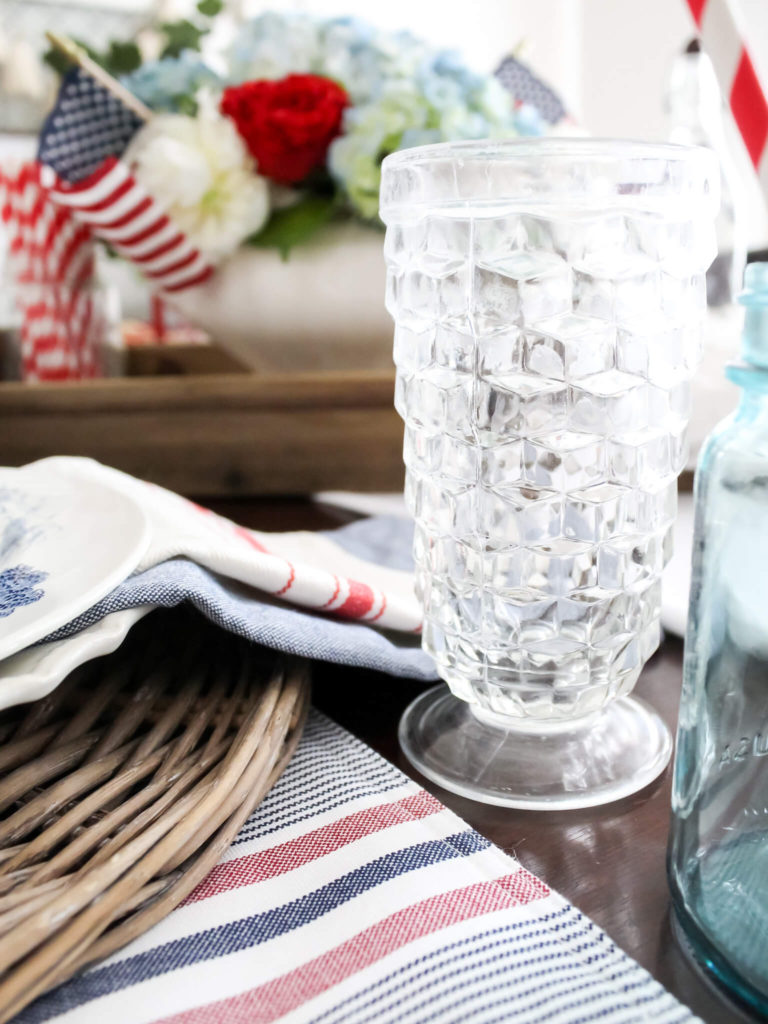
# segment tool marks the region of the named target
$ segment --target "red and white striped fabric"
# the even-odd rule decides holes
[[[15,1024],[104,1024],[300,1024],[395,1024],[444,1024],[470,1021],[527,1024],[578,1022],[683,1024],[695,1018],[581,913],[368,748],[315,711],[291,764],[214,870],[179,908],[134,942],[99,965],[38,999],[15,1019]]]
[[[700,32],[704,48],[712,60],[722,92],[726,98],[752,163],[759,177],[764,194],[768,200],[768,106],[767,85],[761,83],[757,75],[734,0],[687,0],[688,6]]]
[[[99,352],[108,325],[94,290],[94,240],[106,241],[121,256],[133,262],[159,291],[171,294],[204,282],[214,270],[135,179],[126,165],[111,157],[92,176],[72,186],[60,181],[50,169],[35,163],[23,165],[16,173],[0,173],[2,217],[8,232],[11,263],[21,315],[22,372],[24,380],[45,381],[93,377],[99,370]]]
[[[308,609],[385,628],[411,633],[421,631],[421,609],[413,591],[413,574],[372,564],[345,552],[325,536],[307,531],[265,533],[249,530],[192,503],[174,493],[88,459],[72,457],[52,457],[25,467],[38,480],[94,481],[105,487],[125,493],[143,509],[150,527],[148,546],[131,574],[137,574],[175,558],[185,558],[225,578],[256,588],[259,592]]]
[[[94,247],[90,229],[76,220],[69,210],[51,204],[40,165],[27,163],[14,172],[0,172],[0,195],[2,199],[2,218],[7,230],[10,262],[22,321],[20,330],[22,374],[25,380],[40,381],[92,377],[97,371],[98,310],[95,306],[91,288],[94,270]]]
[[[108,243],[121,256],[134,263],[155,287],[165,292],[175,292],[200,284],[212,274],[213,268],[175,225],[159,205],[136,180],[126,164],[115,158],[108,158],[95,173],[74,184],[53,181],[49,195],[54,203],[71,212],[77,221],[88,228],[94,236]]]

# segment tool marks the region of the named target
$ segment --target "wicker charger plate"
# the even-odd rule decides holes
[[[48,698],[0,714],[0,1021],[6,1021],[36,997],[136,937],[178,905],[208,873],[286,766],[300,738],[309,704],[309,664],[269,652],[223,633],[193,612],[155,612],[134,629],[121,649],[76,671]]]

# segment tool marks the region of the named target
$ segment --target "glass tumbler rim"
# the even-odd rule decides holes
[[[461,207],[470,204],[479,210],[502,203],[549,206],[571,204],[577,209],[608,208],[647,209],[681,221],[695,215],[714,216],[719,205],[719,169],[715,153],[704,147],[618,138],[552,137],[468,140],[438,143],[401,150],[387,156],[383,161],[379,211],[385,224],[411,218],[419,207]]]

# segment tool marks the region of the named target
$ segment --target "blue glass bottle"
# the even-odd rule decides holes
[[[691,591],[673,791],[673,815],[668,866],[674,909],[695,954],[723,984],[752,1006],[768,1014],[768,262],[748,265],[741,302],[746,308],[742,348],[743,363],[729,367],[726,374],[743,389],[737,411],[712,433],[700,454],[695,487],[696,512]]]

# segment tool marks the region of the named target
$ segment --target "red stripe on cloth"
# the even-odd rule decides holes
[[[133,189],[135,185],[134,179],[130,176],[125,178],[120,182],[116,186],[106,197],[90,205],[76,207],[80,213],[84,213],[88,214],[93,213],[102,212],[107,209]]]
[[[161,285],[162,290],[166,292],[174,292],[203,283],[213,274],[213,266],[208,266],[198,274],[189,278],[182,279],[182,281],[172,285]]]
[[[182,905],[206,899],[224,892],[250,885],[284,874],[326,855],[363,837],[408,821],[419,820],[441,811],[443,807],[437,799],[423,790],[401,800],[379,805],[356,812],[279,845],[217,865],[186,899]]]
[[[91,237],[90,229],[82,224],[79,229],[72,236],[64,250],[61,257],[60,276],[65,277],[71,264],[83,246],[89,242]]]
[[[167,226],[170,222],[169,217],[165,214],[161,214],[158,219],[134,235],[121,239],[114,244],[119,244],[121,248],[128,249],[143,242]],[[139,258],[136,258],[137,263]]]
[[[132,221],[143,213],[153,205],[153,201],[148,195],[138,200],[136,205],[121,216],[110,222],[102,222],[93,225],[95,231],[114,230],[127,225]],[[88,224],[88,216],[86,212],[83,216],[83,220]]]
[[[375,600],[375,596],[371,587],[366,584],[349,579],[349,594],[344,602],[339,608],[334,610],[338,615],[350,618],[360,618],[370,612]]]
[[[730,106],[740,130],[753,165],[757,168],[759,164],[768,139],[768,102],[756,74],[750,57],[747,51],[743,50],[733,82],[730,95]]]
[[[386,594],[382,593],[382,600],[381,607],[377,613],[366,621],[370,622],[374,622],[378,620],[384,613],[386,609],[387,605],[387,601]]]
[[[64,381],[74,379],[79,379],[75,370],[69,367],[63,366],[55,368],[40,367],[34,359],[29,369],[30,375],[35,375],[41,381]]]
[[[253,548],[261,553],[269,553],[267,548],[253,536],[247,528],[240,526],[235,526],[235,534]]]
[[[289,570],[289,576],[285,585],[280,589],[273,592],[274,596],[280,596],[286,593],[291,587],[295,581],[296,574],[294,565],[289,561],[286,560]]]
[[[332,605],[338,596],[340,589],[341,585],[340,580],[338,576],[334,574],[333,578],[335,582],[335,588],[331,596],[320,608],[327,608]]]
[[[166,254],[186,241],[185,237],[180,233],[178,233],[169,240],[148,252],[143,255],[129,257],[135,262],[140,265],[158,258]],[[121,241],[120,246],[125,249],[130,248],[127,244]]]
[[[688,0],[688,5],[695,22],[698,27],[701,27],[704,13],[708,0]]]
[[[56,351],[61,348],[66,348],[66,338],[58,333],[54,332],[45,334],[35,335],[34,340],[35,355],[39,355]]]
[[[253,989],[229,998],[164,1018],[161,1024],[267,1024],[292,1011],[353,975],[413,941],[461,922],[500,910],[529,903],[548,895],[547,887],[523,868],[514,874],[498,880],[482,882],[433,897],[398,911],[324,954],[309,961],[293,971]]]
[[[153,279],[161,279],[166,276],[177,272],[187,267],[199,257],[199,252],[196,250],[191,250],[183,257],[176,262],[161,270],[153,271],[144,271],[146,276]]]

